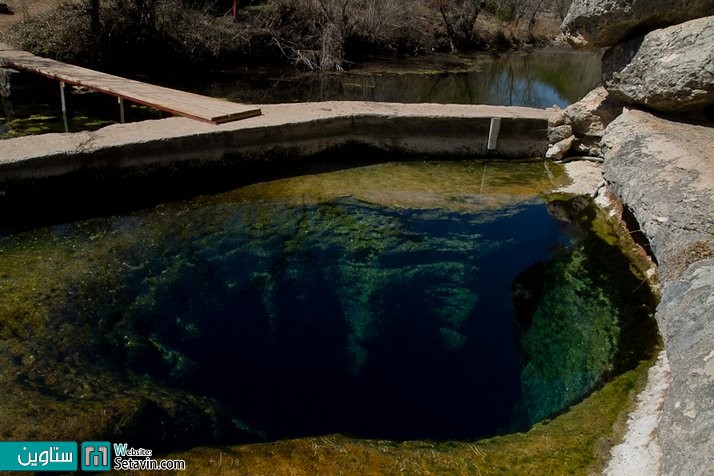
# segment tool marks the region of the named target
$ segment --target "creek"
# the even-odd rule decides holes
[[[348,71],[341,73],[298,72],[293,69],[249,65],[226,71],[193,72],[187,75],[135,75],[137,79],[239,102],[257,104],[332,100],[419,103],[426,102],[441,103],[511,105],[544,108],[556,105],[562,108],[576,101],[600,83],[600,53],[553,49],[464,56],[436,55],[417,58],[374,59],[355,65]],[[0,106],[0,137],[65,131],[60,108],[59,89],[56,82],[26,74],[11,75],[12,94]],[[69,95],[69,131],[93,130],[118,121],[118,107],[114,98],[80,89]],[[127,120],[132,121],[164,117],[164,113],[131,103],[127,110]]]

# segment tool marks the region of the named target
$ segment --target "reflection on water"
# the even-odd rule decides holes
[[[647,315],[645,287],[639,286],[622,255],[588,231],[592,219],[587,202],[547,202],[540,198],[560,171],[548,174],[541,164],[488,164],[469,162],[392,163],[270,181],[118,216],[55,226],[0,238],[0,338],[0,354],[8,363],[0,372],[18,398],[33,399],[41,394],[48,412],[76,412],[77,401],[122,395],[141,377],[161,411],[170,413],[181,393],[215,399],[268,438],[340,432],[372,437],[440,439],[471,438],[523,428],[574,403],[611,375],[631,367],[648,352],[650,328],[635,320]],[[134,438],[138,428],[129,425],[116,430],[123,440]],[[65,378],[57,378],[57,365],[73,363]],[[6,398],[0,409],[11,415],[17,402]],[[143,416],[130,414],[109,423],[131,422]],[[110,378],[111,388],[93,386]]]
[[[600,53],[555,49],[466,56],[438,55],[417,58],[373,60],[344,73],[298,73],[293,69],[280,69],[251,66],[226,72],[184,77],[180,76],[139,78],[143,80],[244,103],[276,103],[335,100],[347,100],[416,103],[488,104],[544,108],[556,105],[563,107],[578,100],[600,83]],[[58,92],[55,82],[24,75],[12,76],[13,93],[9,100],[3,99],[0,105],[0,138],[22,135],[64,131]],[[82,91],[81,94],[69,94],[69,131],[93,130],[118,121],[118,112],[115,99],[104,95]],[[163,113],[132,105],[127,108],[127,121],[161,117]]]
[[[313,73],[298,75],[249,68],[214,78],[202,86],[195,84],[212,95],[242,102],[265,103],[341,100],[378,101],[382,102],[484,104],[537,107],[542,108],[556,105],[563,107],[579,99],[600,83],[600,53],[552,49],[529,52],[515,52],[457,57],[440,55],[406,60],[376,61],[343,73]]]

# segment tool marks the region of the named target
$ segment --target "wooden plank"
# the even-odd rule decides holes
[[[245,105],[146,83],[100,72],[46,58],[39,57],[27,52],[11,49],[6,45],[0,44],[0,66],[39,74],[65,83],[83,87],[175,114],[206,122],[218,124],[261,115],[261,110],[253,106]]]

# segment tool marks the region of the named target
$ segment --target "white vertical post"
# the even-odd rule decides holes
[[[63,120],[64,124],[65,132],[69,132],[68,124],[67,109],[65,94],[65,83],[62,81],[60,81],[61,104]]]
[[[496,150],[498,138],[500,132],[501,122],[501,118],[491,118],[487,150]]]
[[[120,123],[125,123],[125,117],[124,100],[122,97],[118,97],[118,101],[120,110]]]

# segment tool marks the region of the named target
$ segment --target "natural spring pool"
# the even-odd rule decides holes
[[[0,430],[5,437],[57,435],[115,438],[166,450],[219,441],[268,440],[339,433],[364,438],[403,440],[469,440],[526,429],[563,411],[612,378],[648,359],[657,343],[653,296],[617,244],[617,234],[588,199],[554,195],[550,191],[568,180],[558,166],[541,162],[412,161],[377,164],[256,182],[230,190],[104,217],[45,226],[0,237],[0,355],[6,363],[0,372],[7,390]],[[67,416],[81,420],[67,426]]]

